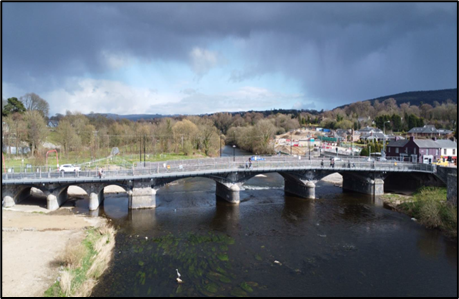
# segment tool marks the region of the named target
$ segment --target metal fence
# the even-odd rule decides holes
[[[180,176],[189,176],[214,173],[223,173],[233,171],[244,171],[248,172],[255,171],[268,172],[316,169],[343,171],[376,171],[399,172],[413,172],[411,171],[435,173],[436,171],[435,165],[421,164],[395,161],[389,162],[368,161],[367,158],[344,159],[333,163],[328,159],[315,158],[310,160],[306,157],[284,156],[239,156],[235,157],[230,157],[199,159],[191,160],[178,160],[162,162],[152,162],[138,163],[137,167],[132,167],[128,168],[118,167],[107,170],[102,168],[93,170],[84,170],[76,172],[68,172],[50,171],[43,167],[37,167],[35,172],[27,172],[5,173],[1,176],[3,181],[28,180],[62,179],[66,178],[85,179],[116,178],[122,179],[127,178],[132,179],[140,176],[157,177],[167,177],[175,175]],[[249,158],[253,159],[249,165]]]

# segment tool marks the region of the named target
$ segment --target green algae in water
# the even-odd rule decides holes
[[[211,293],[217,293],[218,291],[218,286],[214,283],[210,283],[204,286],[205,290]]]
[[[253,290],[249,285],[249,284],[245,282],[240,285],[243,290],[247,292],[252,293],[253,291]]]
[[[142,266],[140,267],[144,266],[145,263],[143,261],[140,261],[138,262],[139,266]]]
[[[237,287],[235,288],[231,291],[231,295],[237,297],[247,297],[248,295],[247,293],[240,288]]]
[[[227,284],[231,283],[231,280],[227,277],[222,275],[220,278],[219,278],[222,283],[227,283]]]
[[[180,285],[177,287],[176,294],[179,294],[183,292],[183,288],[182,285]]]
[[[228,255],[224,254],[221,254],[217,256],[219,260],[226,262],[230,261],[229,260]]]
[[[226,274],[226,271],[223,269],[219,267],[217,267],[216,271],[222,274]]]
[[[258,261],[262,261],[263,260],[261,256],[259,254],[255,254],[255,259]]]

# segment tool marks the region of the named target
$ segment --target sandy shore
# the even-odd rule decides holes
[[[105,219],[99,218],[90,218],[74,215],[65,210],[59,214],[67,213],[68,215],[45,214],[41,211],[37,211],[37,207],[20,206],[16,207],[16,211],[2,209],[2,293],[4,297],[33,296],[43,296],[44,292],[54,283],[59,275],[59,266],[56,261],[65,248],[67,242],[75,240],[79,242],[84,239],[84,228],[90,226],[97,226]],[[25,211],[17,211],[21,208]],[[29,213],[35,209],[35,213]]]

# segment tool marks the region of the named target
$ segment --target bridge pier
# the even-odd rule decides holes
[[[240,202],[240,192],[242,184],[243,183],[224,183],[216,182],[216,193],[217,197],[222,199],[230,203],[235,204],[239,204]]]
[[[15,202],[13,197],[9,195],[7,195],[3,197],[2,203],[2,207],[7,208],[9,208],[15,206]]]
[[[365,194],[378,195],[384,195],[384,180],[380,178],[375,178],[365,177],[355,174],[346,173],[342,173],[343,179],[343,190],[351,191]]]
[[[129,201],[129,209],[149,209],[156,208],[156,193],[158,189],[155,189],[150,186],[148,187],[143,186],[143,187],[134,188],[128,191]]]
[[[89,193],[89,209],[90,211],[94,211],[97,210],[102,203],[104,199],[104,190],[102,189],[99,193],[93,192]]]
[[[68,187],[67,187],[63,189],[58,189],[51,191],[44,192],[47,198],[47,209],[51,211],[55,211],[56,210],[66,202],[68,197],[67,194]]]
[[[302,198],[311,199],[315,199],[315,186],[314,182],[307,180],[303,180],[299,179],[297,180],[285,179],[285,185],[284,189],[285,193],[294,195]]]

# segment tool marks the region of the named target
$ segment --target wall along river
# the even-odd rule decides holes
[[[317,182],[316,200],[307,200],[285,195],[283,189],[283,178],[276,173],[253,178],[245,184],[246,190],[241,192],[241,204],[236,206],[216,201],[215,182],[209,179],[197,178],[183,179],[164,187],[157,192],[157,209],[129,211],[127,194],[108,195],[97,213],[110,219],[118,231],[114,258],[110,267],[93,291],[92,296],[210,296],[452,296],[457,297],[457,241],[451,241],[436,230],[426,229],[403,214],[384,208],[379,200],[366,195],[342,192],[341,188],[325,182]],[[88,213],[87,200],[77,201],[75,212]],[[224,155],[233,156],[233,149],[225,146]],[[183,284],[177,283],[177,269]],[[237,155],[248,154],[237,150]]]

